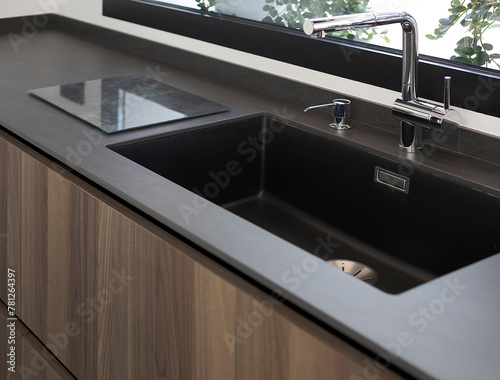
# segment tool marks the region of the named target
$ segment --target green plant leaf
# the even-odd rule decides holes
[[[431,40],[435,40],[437,39],[434,35],[430,34],[426,34],[425,37]]]
[[[471,21],[469,18],[464,18],[464,19],[460,21],[460,25],[464,27],[468,27],[466,26],[470,25]]]
[[[468,55],[466,56],[470,56],[476,53],[475,49],[474,49],[471,47],[466,47],[461,50],[463,54]]]
[[[471,64],[473,64],[472,60],[469,59],[465,57],[455,57],[453,60],[457,62]]]
[[[478,53],[476,57],[476,64],[480,66],[486,65],[484,64],[488,62],[489,62],[490,58],[489,54],[483,51],[482,51]]]
[[[464,37],[457,42],[457,46],[462,47],[471,46],[472,44],[472,38],[467,36],[468,37]]]
[[[439,21],[440,24],[444,26],[451,25],[453,21],[448,18],[441,18]]]
[[[444,34],[453,26],[451,25],[447,25],[449,26],[441,27],[440,29],[442,34]]]
[[[496,53],[492,54],[490,54],[490,58],[495,59],[496,59],[500,58],[500,54]]]

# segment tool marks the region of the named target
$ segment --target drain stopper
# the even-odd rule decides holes
[[[377,282],[378,276],[376,272],[370,267],[356,261],[350,260],[335,259],[333,260],[328,260],[327,262],[332,265],[346,273],[350,275],[366,282],[373,285]]]

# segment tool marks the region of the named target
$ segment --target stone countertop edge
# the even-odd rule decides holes
[[[315,271],[294,290],[283,280],[284,274],[296,265],[302,265],[313,256],[293,245],[211,203],[187,223],[178,210],[179,205],[192,203],[194,194],[111,151],[107,146],[165,135],[181,130],[221,124],[225,121],[265,114],[286,119],[338,139],[397,158],[401,154],[397,148],[398,136],[354,121],[354,128],[348,135],[327,129],[329,116],[323,113],[312,115],[303,113],[300,105],[172,66],[156,60],[100,44],[73,34],[68,30],[47,28],[40,30],[31,40],[15,49],[7,33],[0,34],[0,47],[4,64],[0,73],[0,125],[145,213],[271,290],[282,294],[289,301],[324,323],[372,352],[377,358],[388,361],[408,374],[418,379],[497,379],[500,372],[498,353],[500,338],[500,276],[500,253],[397,295],[390,295],[342,273],[324,262],[316,261]],[[105,135],[86,124],[29,95],[27,90],[130,73],[158,76],[167,83],[231,107],[229,112],[111,135]],[[499,193],[498,166],[440,150],[424,162],[430,169],[446,173],[450,160],[458,160],[457,169],[464,178]],[[374,361],[367,371],[377,369],[383,374],[382,361]],[[428,314],[436,304],[445,306],[439,313]]]

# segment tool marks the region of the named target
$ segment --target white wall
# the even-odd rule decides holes
[[[40,0],[0,0],[0,18],[7,18],[46,13],[40,3]]]
[[[133,35],[182,49],[191,51],[217,59],[248,67],[264,72],[320,87],[344,93],[346,97],[357,97],[390,107],[399,93],[388,90],[299,67],[265,58],[211,44],[169,33],[102,16],[102,0],[22,0],[25,7],[19,7],[26,15],[31,8],[37,13],[41,8],[46,8],[47,12],[59,14],[86,22]],[[500,119],[480,114],[463,109],[459,109],[463,124],[470,128],[489,134],[500,137]],[[325,99],[326,102],[332,99]]]

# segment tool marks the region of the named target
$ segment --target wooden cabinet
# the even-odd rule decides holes
[[[38,340],[24,325],[21,321],[9,319],[6,306],[0,302],[0,321],[1,325],[0,340],[0,354],[2,358],[2,362],[0,365],[0,378],[7,380],[21,380],[25,379],[48,380],[74,380],[74,378]],[[14,362],[10,363],[10,356],[13,353]],[[12,325],[12,335],[10,325]],[[3,360],[7,357],[7,361]]]
[[[78,379],[228,379],[370,379],[378,368],[378,379],[397,379],[401,378],[337,337],[307,319],[159,227],[3,132],[0,136],[0,205],[5,212],[0,215],[1,283],[6,283],[6,268],[15,268],[17,278],[17,314],[30,329]],[[0,296],[5,302],[7,294],[2,290]]]

